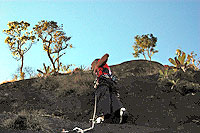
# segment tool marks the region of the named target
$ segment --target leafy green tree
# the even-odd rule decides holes
[[[62,51],[69,47],[70,48],[72,48],[72,44],[69,44],[68,42],[71,38],[72,37],[67,37],[65,32],[63,30],[63,25],[59,26],[58,24],[57,26],[57,22],[51,21],[45,21],[43,20],[39,22],[37,23],[39,24],[35,25],[34,30],[38,36],[42,41],[43,43],[43,48],[46,52],[51,63],[53,67],[53,71],[56,72],[58,72],[62,63],[60,63],[60,58],[66,53],[62,53]],[[56,68],[56,64],[57,62],[57,66]]]
[[[36,38],[32,31],[28,31],[28,27],[31,25],[27,22],[22,21],[20,22],[14,21],[12,22],[8,22],[8,28],[7,30],[3,30],[4,33],[8,35],[6,39],[5,38],[5,43],[8,44],[8,45],[13,56],[17,61],[21,60],[20,73],[21,80],[22,79],[24,79],[24,74],[23,70],[24,62],[24,57],[25,53],[27,53],[30,49],[32,45],[35,41]]]
[[[159,52],[153,48],[157,47],[156,46],[157,38],[152,35],[154,34],[149,34],[145,35],[141,35],[143,36],[136,35],[135,37],[135,41],[133,46],[134,50],[133,56],[136,58],[138,58],[141,53],[144,57],[146,61],[146,54],[149,58],[151,62],[151,56],[152,58],[153,54]]]

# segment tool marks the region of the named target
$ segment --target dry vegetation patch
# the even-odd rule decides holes
[[[52,130],[49,125],[48,121],[43,117],[46,116],[46,112],[45,114],[44,110],[23,110],[15,114],[11,113],[3,120],[2,125],[3,128],[15,129],[22,130],[26,130],[28,129],[34,131],[51,132]]]

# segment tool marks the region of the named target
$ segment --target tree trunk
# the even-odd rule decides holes
[[[53,60],[50,54],[50,47],[52,40],[52,36],[50,40],[48,43],[49,43],[47,49],[48,47],[47,54],[52,64],[54,71],[55,73],[56,69],[56,68]]]
[[[146,57],[144,51],[143,54],[144,58],[146,61]]]
[[[56,68],[52,58],[51,57],[49,50],[48,49],[47,54],[52,64],[54,70],[55,72]]]
[[[24,61],[24,55],[21,55],[21,62],[20,73],[20,77],[23,81],[24,77],[23,69]]]
[[[57,62],[58,67],[57,65],[58,73],[60,68],[59,60],[59,56],[60,56],[58,51],[57,59],[58,57]]]
[[[149,49],[147,49],[147,53],[150,60],[151,62],[151,56],[149,52]]]

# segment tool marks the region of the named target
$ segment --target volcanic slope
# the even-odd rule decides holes
[[[95,126],[94,130],[88,132],[101,133],[141,133],[160,132],[158,133],[181,132],[188,132],[195,133],[200,130],[200,86],[199,88],[200,75],[199,71],[190,71],[189,75],[192,76],[187,79],[183,72],[179,73],[175,76],[180,76],[179,79],[180,85],[177,84],[172,90],[172,85],[165,82],[160,82],[159,77],[159,70],[164,70],[163,65],[157,62],[141,60],[132,60],[117,65],[111,66],[111,70],[119,79],[117,84],[120,94],[121,101],[129,113],[129,117],[127,123],[123,124],[103,123]],[[10,133],[41,132],[61,132],[62,129],[72,129],[77,126],[81,128],[86,128],[90,126],[89,121],[93,115],[94,97],[94,92],[93,83],[95,76],[91,74],[91,71],[81,71],[70,75],[53,75],[46,77],[28,79],[0,85],[0,132]]]

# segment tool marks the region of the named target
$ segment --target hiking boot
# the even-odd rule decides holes
[[[99,124],[100,123],[104,122],[104,116],[102,116],[97,118],[96,117],[95,123]]]
[[[122,124],[127,122],[128,115],[126,109],[125,108],[121,108],[120,111],[120,122],[118,123]]]

